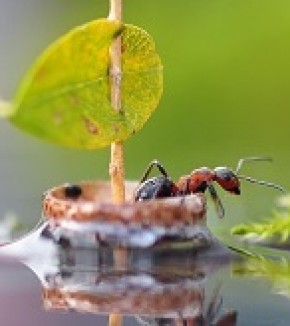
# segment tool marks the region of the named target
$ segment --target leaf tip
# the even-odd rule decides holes
[[[0,118],[8,118],[13,115],[13,110],[12,103],[4,100],[2,99],[0,99]]]
[[[231,234],[236,235],[243,235],[247,234],[247,233],[249,230],[248,226],[243,224],[235,226],[231,229]]]

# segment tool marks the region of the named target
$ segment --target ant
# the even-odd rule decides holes
[[[225,214],[224,209],[213,184],[215,182],[226,191],[232,194],[240,195],[240,179],[246,180],[246,181],[274,188],[280,191],[284,192],[284,190],[281,186],[268,182],[255,179],[242,175],[238,175],[238,173],[245,162],[258,161],[271,161],[271,159],[267,157],[247,157],[239,160],[235,171],[227,167],[217,167],[212,170],[212,169],[205,167],[198,168],[192,171],[191,174],[180,177],[177,183],[174,183],[163,166],[159,161],[154,160],[150,163],[145,171],[135,192],[134,197],[135,201],[141,201],[160,198],[183,196],[194,193],[201,192],[208,190],[217,210],[218,216],[222,218]],[[153,168],[153,167],[157,167],[162,176],[158,176],[147,179]]]

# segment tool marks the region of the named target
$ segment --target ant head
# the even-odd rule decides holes
[[[226,167],[218,167],[214,169],[214,181],[215,181],[225,190],[233,194],[239,195],[240,193],[240,183],[238,178],[236,174],[230,169]]]

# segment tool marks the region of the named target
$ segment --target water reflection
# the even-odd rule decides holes
[[[66,272],[62,271],[59,275],[51,275],[47,278],[48,282],[43,285],[43,297],[45,307],[51,309],[75,309],[78,311],[82,311],[94,313],[121,313],[127,315],[150,315],[174,317],[179,314],[187,316],[196,316],[200,311],[202,306],[203,292],[203,287],[200,282],[193,277],[182,277],[173,275],[151,274],[145,272],[119,271],[96,272],[84,271]]]
[[[281,255],[280,257],[276,257],[272,259],[262,256],[246,259],[237,263],[232,265],[232,271],[234,276],[239,277],[249,277],[259,279],[264,279],[270,282],[272,288],[272,292],[276,294],[282,295],[288,299],[290,298],[290,260],[285,257]]]
[[[114,268],[111,264],[110,248],[102,248],[103,253],[92,250],[70,250],[66,249],[60,249],[59,262],[59,269],[57,273],[47,274],[43,277],[43,301],[46,309],[74,310],[99,314],[120,313],[125,315],[152,316],[149,320],[139,317],[138,320],[145,324],[162,325],[166,324],[187,325],[235,325],[236,312],[231,311],[219,316],[222,304],[221,287],[206,299],[206,292],[207,282],[216,271],[224,264],[230,262],[218,260],[206,263],[201,260],[192,259],[192,252],[174,253],[166,254],[158,252],[130,252],[128,268],[122,270]],[[106,256],[107,260],[100,260],[100,255]],[[205,307],[208,300],[209,304]]]
[[[211,248],[166,250],[165,248],[127,250],[126,266],[116,267],[113,248],[108,246],[101,246],[97,249],[83,248],[72,248],[64,242],[58,244],[50,237],[49,226],[44,223],[40,228],[26,237],[1,249],[2,255],[18,258],[36,274],[41,283],[42,289],[43,304],[46,309],[51,311],[58,310],[68,311],[72,310],[96,314],[120,313],[125,315],[140,316],[139,321],[148,322],[143,317],[149,318],[159,325],[163,325],[171,320],[177,325],[220,325],[223,320],[235,320],[236,312],[230,312],[221,317],[222,295],[222,283],[217,291],[213,291],[208,288],[208,281],[223,267],[229,264],[234,257],[227,248],[216,241]]]
[[[265,318],[271,318],[271,325],[281,318],[286,321],[290,319],[288,301],[282,299],[289,298],[290,260],[286,253],[282,259],[279,251],[264,251],[250,257],[234,255],[216,240],[210,248],[173,249],[167,250],[163,247],[147,249],[127,250],[126,266],[116,266],[113,247],[103,246],[92,249],[85,247],[72,248],[64,241],[56,244],[45,223],[36,230],[22,239],[0,249],[0,254],[21,261],[34,272],[41,284],[43,306],[50,315],[54,315],[59,311],[69,311],[83,312],[92,316],[106,315],[112,313],[120,313],[131,318],[128,325],[173,325],[177,326],[208,325],[224,325],[248,324],[249,319],[253,325],[261,325]],[[273,298],[266,287],[271,281],[273,292],[282,296]],[[271,303],[271,310],[264,309],[267,300]],[[281,311],[276,316],[274,311]],[[268,283],[260,282],[267,279]],[[261,294],[261,286],[264,283]]]
[[[80,319],[91,318],[98,326],[101,318],[106,323],[106,316],[113,312],[127,316],[124,322],[125,326],[142,325],[173,325],[177,326],[212,325],[288,325],[290,319],[289,302],[290,256],[284,251],[254,247],[247,247],[253,254],[248,256],[242,255],[237,257],[217,241],[209,248],[167,250],[163,247],[147,249],[127,250],[126,266],[116,268],[113,249],[107,245],[92,249],[85,247],[74,248],[64,241],[56,243],[51,237],[47,224],[42,224],[37,230],[20,240],[0,249],[0,254],[15,258],[23,263],[33,271],[39,280],[42,294],[42,305],[45,309],[38,308],[38,314],[45,318],[53,318],[64,315],[70,321],[61,325],[77,325],[71,323],[77,316],[70,311],[83,312],[77,315]],[[6,288],[16,286],[9,281],[10,276],[4,279]],[[40,302],[41,298],[37,290],[35,300]],[[27,301],[22,303],[27,308],[31,303]],[[29,325],[38,325],[39,323],[30,322]],[[67,314],[58,314],[64,310]]]

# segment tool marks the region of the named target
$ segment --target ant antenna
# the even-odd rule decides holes
[[[255,179],[247,176],[241,175],[240,175],[236,177],[238,177],[238,179],[243,179],[252,183],[254,183],[265,186],[273,188],[278,190],[282,192],[285,192],[284,188],[276,184],[260,180]]]
[[[254,183],[265,186],[273,188],[278,190],[282,192],[285,192],[285,190],[280,186],[273,183],[268,182],[256,179],[242,175],[237,175],[238,179],[243,179],[249,182]],[[237,174],[245,162],[258,161],[265,161],[272,162],[272,158],[268,157],[247,157],[239,160],[235,171],[236,173]]]
[[[221,201],[213,185],[214,184],[208,183],[208,189],[212,199],[215,205],[219,218],[223,218],[225,214],[225,211]]]
[[[236,175],[240,170],[242,167],[244,163],[254,161],[265,161],[272,162],[272,158],[268,157],[244,157],[246,158],[242,158],[238,161],[237,166],[235,170]]]

